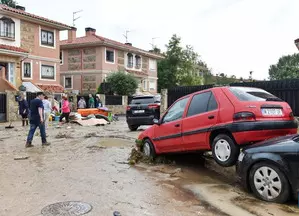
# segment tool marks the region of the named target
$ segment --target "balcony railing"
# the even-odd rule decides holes
[[[15,39],[15,33],[8,32],[2,31],[0,31],[0,37],[8,38],[11,39]]]

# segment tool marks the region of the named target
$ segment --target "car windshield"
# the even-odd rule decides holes
[[[131,102],[131,104],[149,104],[154,103],[156,102],[154,97],[141,97],[137,98],[134,98]]]
[[[229,87],[230,91],[241,101],[282,101],[281,99],[264,90],[256,88],[252,88],[236,87]]]

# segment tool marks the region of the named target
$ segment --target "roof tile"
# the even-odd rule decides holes
[[[64,90],[63,86],[56,84],[57,85],[43,84],[37,84],[38,87],[44,91],[49,92],[60,93],[64,92]]]
[[[6,45],[4,44],[0,44],[0,49],[3,49],[12,51],[19,52],[27,53],[29,52],[21,48],[13,46]]]

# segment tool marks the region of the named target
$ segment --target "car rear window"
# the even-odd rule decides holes
[[[282,100],[268,92],[264,90],[256,88],[237,87],[230,87],[229,90],[241,101],[282,101]]]
[[[154,103],[156,102],[154,97],[141,97],[137,98],[134,98],[131,102],[131,104],[149,104]]]

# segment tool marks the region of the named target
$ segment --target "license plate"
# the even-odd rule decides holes
[[[133,111],[134,114],[138,114],[143,113],[146,111],[144,110],[137,110]]]
[[[281,116],[283,115],[282,110],[283,109],[262,109],[262,114],[265,116]]]

